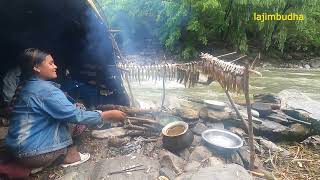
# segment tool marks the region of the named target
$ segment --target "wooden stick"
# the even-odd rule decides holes
[[[225,54],[218,56],[215,57],[217,58],[225,56],[230,55],[237,53],[238,52],[233,52]]]
[[[244,55],[240,57],[229,62],[232,63],[241,59],[247,56],[248,55]]]
[[[255,66],[256,62],[256,60],[260,60],[260,51],[257,56],[255,58],[250,67],[251,70],[253,70]]]
[[[244,119],[239,111],[236,106],[228,91],[229,90],[225,90],[225,92],[229,100],[229,102],[230,102],[238,117],[243,123],[246,129],[246,130],[248,134],[249,128],[247,123],[248,122],[244,120],[246,119]]]
[[[161,110],[165,109],[164,108],[164,104],[166,92],[165,87],[165,80],[166,72],[166,68],[164,68],[163,79],[162,83],[163,81],[163,93],[161,106]]]
[[[158,124],[160,123],[151,119],[140,118],[134,117],[127,117],[127,119],[133,120],[137,120],[145,123],[154,124]]]
[[[248,130],[249,141],[250,153],[250,158],[249,169],[253,171],[255,158],[255,153],[253,141],[253,132],[252,117],[251,106],[249,94],[249,64],[247,63],[245,67],[244,82],[244,92],[246,101],[248,118],[249,129]]]

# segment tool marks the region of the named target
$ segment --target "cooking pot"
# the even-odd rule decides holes
[[[176,152],[184,149],[188,147],[192,144],[194,137],[193,133],[189,130],[189,126],[186,122],[180,121],[176,121],[166,125],[162,130],[163,137],[162,142],[163,140],[163,147],[168,150]]]

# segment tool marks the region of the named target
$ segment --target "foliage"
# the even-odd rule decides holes
[[[207,46],[214,41],[222,41],[232,46],[242,52],[247,52],[250,44],[264,51],[268,51],[272,48],[281,51],[306,51],[311,50],[316,51],[320,46],[320,38],[319,33],[320,1],[316,0],[269,0],[265,1],[257,0],[151,0],[97,0],[102,7],[102,10],[106,13],[112,27],[117,27],[122,22],[127,23],[129,29],[125,32],[132,36],[136,36],[139,28],[146,27],[144,30],[159,40],[164,47],[170,51],[179,53],[184,58],[188,59],[193,57],[199,49]],[[255,21],[253,17],[253,13],[260,14],[264,13],[275,14],[287,14],[291,13],[304,14],[305,21]]]

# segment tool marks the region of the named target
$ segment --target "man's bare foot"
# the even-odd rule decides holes
[[[80,155],[75,146],[70,146],[72,147],[68,147],[68,150],[66,156],[64,160],[64,164],[68,164],[76,162],[81,160],[80,157]]]

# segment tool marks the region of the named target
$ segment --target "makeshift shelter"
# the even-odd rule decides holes
[[[0,73],[1,78],[11,68],[15,67],[18,63],[19,55],[24,49],[32,47],[41,49],[51,53],[58,67],[58,82],[62,83],[68,78],[64,76],[67,68],[69,70],[72,79],[84,83],[90,83],[97,87],[98,96],[102,94],[108,98],[104,98],[104,102],[99,101],[99,103],[111,103],[125,105],[129,103],[118,71],[115,66],[112,42],[108,28],[102,20],[91,1],[81,0],[57,0],[53,1],[49,0],[29,0],[27,1],[15,0],[9,1],[0,1],[0,22],[1,26],[0,31],[0,62],[1,60]],[[100,93],[102,89],[105,93]]]

